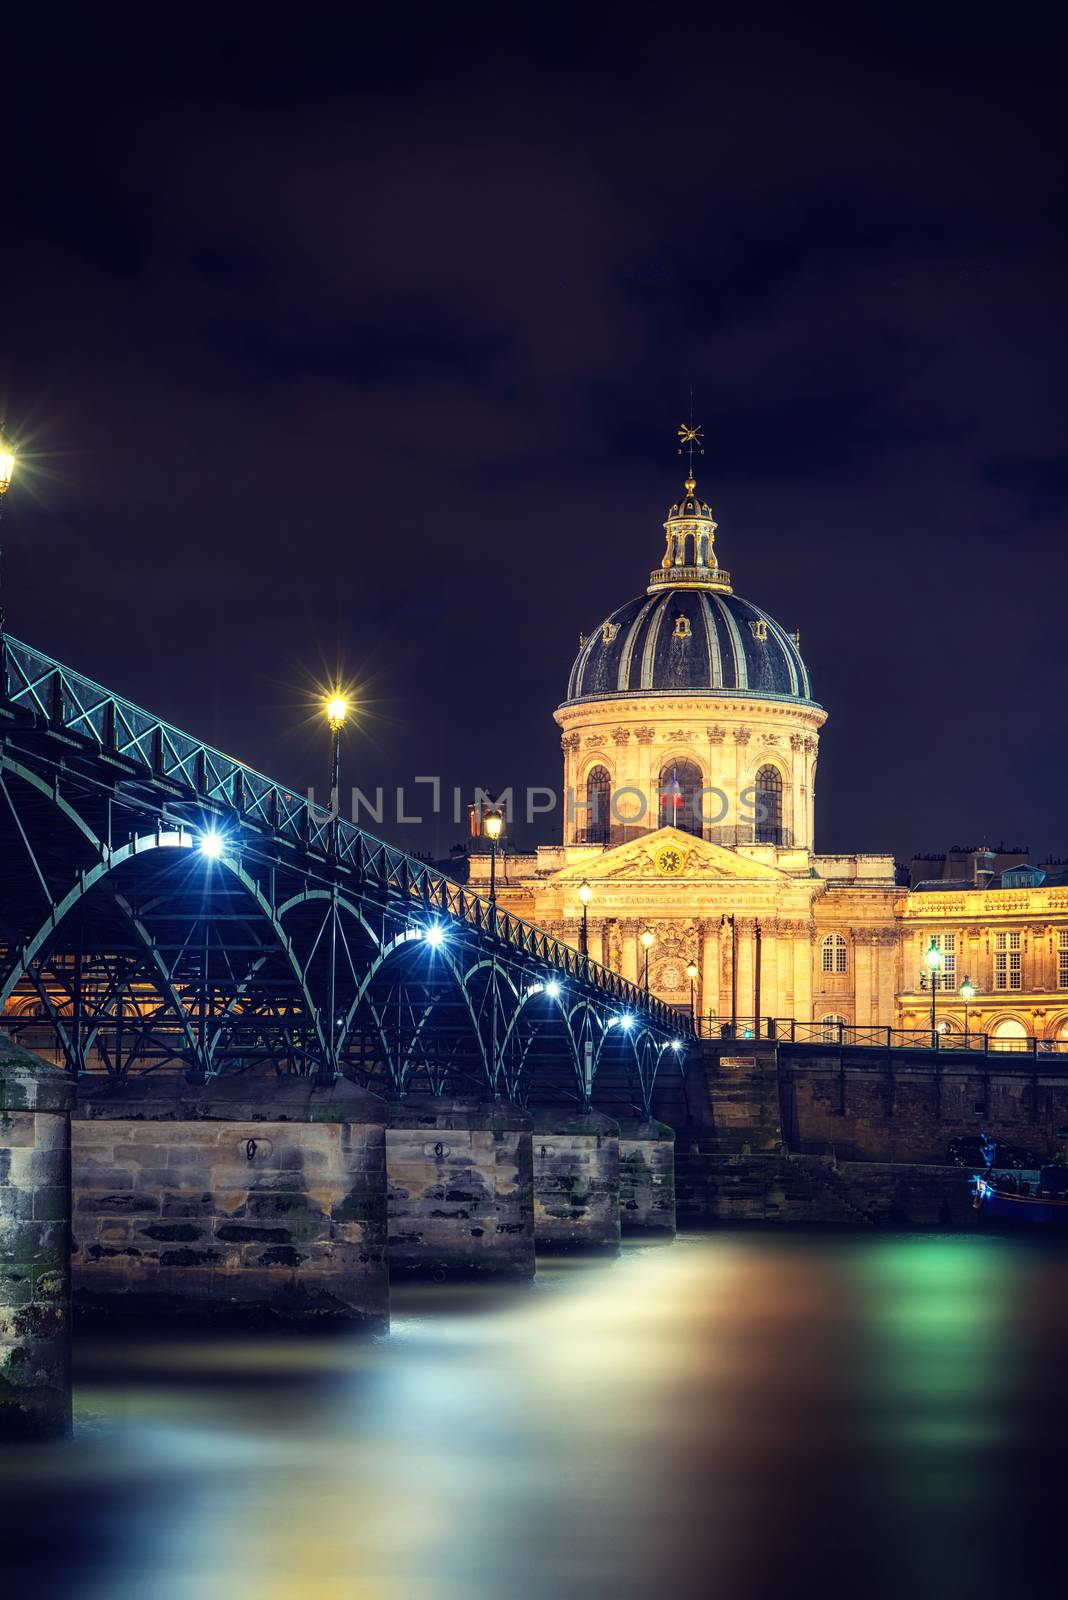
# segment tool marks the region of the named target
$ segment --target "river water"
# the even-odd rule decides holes
[[[76,1441],[1,1458],[6,1594],[86,1600],[453,1600],[705,1596],[1015,1596],[1049,1590],[1064,1564],[1065,1398],[1068,1381],[1068,1255],[986,1235],[869,1236],[720,1231],[682,1236],[673,1246],[628,1246],[618,1262],[540,1261],[537,1283],[528,1289],[430,1287],[395,1291],[391,1336],[372,1340],[179,1340],[79,1346]]]

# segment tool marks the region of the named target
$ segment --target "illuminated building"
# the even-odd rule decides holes
[[[556,719],[561,728],[565,793],[563,842],[497,862],[497,901],[580,947],[583,915],[580,887],[588,881],[588,954],[639,983],[645,971],[644,929],[656,935],[648,952],[650,987],[663,998],[688,1010],[691,980],[686,967],[696,961],[695,1004],[701,1015],[722,1021],[775,1017],[851,1025],[927,1029],[930,1015],[930,973],[923,960],[933,936],[945,958],[936,976],[938,1025],[954,1033],[965,1028],[959,985],[967,976],[976,991],[968,1007],[971,1034],[990,1034],[1008,1047],[1029,1037],[1068,1041],[1068,893],[1035,868],[1015,867],[945,892],[898,887],[893,858],[887,853],[818,854],[815,849],[815,796],[820,733],[828,715],[815,698],[798,637],[736,591],[715,550],[716,522],[697,492],[692,460],[683,496],[664,521],[667,548],[644,593],[610,613],[582,639]],[[473,858],[472,882],[483,889],[489,863]]]

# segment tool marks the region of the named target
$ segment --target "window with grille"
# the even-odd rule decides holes
[[[1068,988],[1068,929],[1061,929],[1058,933],[1058,988]]]
[[[1017,932],[1000,932],[995,934],[994,987],[999,990],[1021,990],[1022,984],[1021,933]]]
[[[585,837],[587,843],[608,843],[610,839],[611,823],[611,778],[607,769],[601,764],[591,770],[586,779],[586,798],[587,802]]]
[[[848,946],[845,937],[839,933],[832,933],[824,937],[821,944],[821,970],[826,973],[845,973],[848,969]]]
[[[935,948],[941,951],[943,958],[942,965],[933,975],[934,988],[955,991],[957,986],[956,971],[956,936],[952,933],[938,935],[933,935],[931,941]]]
[[[783,841],[782,826],[783,794],[782,776],[775,765],[768,764],[760,768],[756,776],[755,833],[755,842],[781,845]]]

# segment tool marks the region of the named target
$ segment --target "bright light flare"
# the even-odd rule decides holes
[[[225,847],[225,841],[223,835],[213,829],[207,831],[200,836],[199,843],[200,853],[209,860],[217,860],[222,857]]]
[[[556,980],[549,980],[545,986],[545,993],[552,998],[558,998],[561,992],[561,984]]]
[[[330,728],[336,730],[343,726],[347,718],[349,710],[349,702],[346,697],[337,692],[325,700],[325,709]]]
[[[619,1019],[620,1023],[624,1030],[628,1031],[633,1027],[634,1019],[631,1014],[626,1013]]]
[[[434,924],[425,931],[424,937],[427,943],[434,949],[438,948],[445,942],[445,931],[440,925]]]
[[[14,453],[1,437],[0,439],[0,496],[4,495],[10,486],[14,473],[16,457]]]

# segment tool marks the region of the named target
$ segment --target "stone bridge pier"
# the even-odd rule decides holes
[[[513,1104],[419,1094],[391,1103],[386,1136],[390,1272],[444,1277],[490,1275],[530,1279],[535,1271],[531,1116]]]
[[[161,1073],[80,1085],[73,1129],[73,1274],[75,1307],[93,1315],[264,1326],[291,1325],[388,1328],[384,1103],[346,1078],[321,1087],[312,1077],[239,1075],[190,1084],[177,1074]]]
[[[72,1417],[70,1366],[70,1109],[75,1091],[71,1078],[0,1035],[0,1441],[61,1437],[70,1431]]]
[[[619,1123],[607,1116],[593,1110],[540,1108],[534,1112],[534,1194],[535,1236],[538,1247],[550,1250],[581,1250],[614,1253],[620,1248],[620,1150]]]

